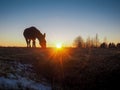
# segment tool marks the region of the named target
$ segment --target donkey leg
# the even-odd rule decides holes
[[[36,47],[36,43],[35,40],[33,40],[32,45],[32,47]]]
[[[28,47],[29,47],[29,43],[27,38],[25,38],[27,46]]]
[[[29,38],[28,43],[28,47],[31,47],[31,40]]]

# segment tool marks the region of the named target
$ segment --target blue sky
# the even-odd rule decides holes
[[[94,37],[96,33],[98,33],[100,41],[103,41],[104,37],[108,37],[107,38],[110,43],[111,41],[116,42],[120,42],[120,0],[0,0],[0,45],[5,46],[25,46],[26,44],[22,33],[26,27],[34,26],[38,28],[43,34],[45,31],[46,35],[47,43],[49,46],[53,46],[56,42],[61,42],[65,45],[72,45],[72,43],[75,38],[76,37],[80,35],[85,39],[89,36]]]

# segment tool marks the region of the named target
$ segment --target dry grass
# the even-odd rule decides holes
[[[104,90],[108,90],[114,87],[114,89],[119,85],[117,85],[119,83],[116,82],[120,80],[119,76],[120,74],[120,50],[114,49],[100,49],[96,48],[90,49],[67,48],[65,48],[62,50],[56,50],[52,48],[43,49],[37,48],[0,48],[0,62],[3,63],[3,61],[7,61],[9,63],[12,61],[14,61],[26,64],[30,64],[33,66],[33,70],[36,75],[34,76],[33,77],[35,77],[34,79],[39,82],[44,78],[44,81],[50,83],[53,89],[54,90],[67,90],[65,89],[72,90],[85,90],[89,89],[89,90],[93,89]],[[5,72],[4,72],[7,67],[8,66],[0,66],[1,70],[0,71],[0,75],[4,75],[3,72],[6,74],[9,71]],[[29,76],[29,77],[33,79],[32,77],[33,76]],[[112,85],[115,84],[117,84],[116,85]]]

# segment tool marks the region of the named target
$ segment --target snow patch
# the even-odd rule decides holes
[[[31,89],[38,90],[51,90],[51,87],[50,86],[46,86],[42,84],[38,83],[37,83],[34,81],[24,78],[22,78],[22,77],[18,79],[19,80],[9,78],[1,77],[0,78],[0,90],[1,88],[6,89],[21,89],[24,90],[29,89],[33,90]]]

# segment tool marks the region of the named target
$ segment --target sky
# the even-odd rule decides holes
[[[80,35],[85,41],[89,36],[94,38],[97,32],[100,41],[103,42],[105,37],[106,37],[108,42],[112,42],[116,43],[120,42],[120,0],[0,0],[0,46],[26,46],[26,43],[23,34],[24,29],[29,27],[34,26],[39,29],[42,33],[46,33],[47,46],[54,46],[56,42],[60,42],[62,43],[66,46],[72,46],[75,38]]]

